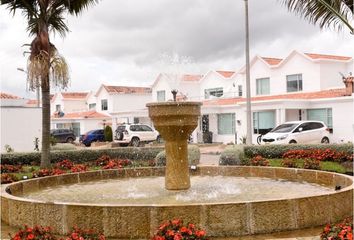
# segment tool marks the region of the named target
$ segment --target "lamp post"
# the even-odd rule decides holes
[[[248,145],[252,144],[252,132],[251,111],[251,100],[250,79],[250,71],[249,50],[249,33],[248,12],[248,0],[244,0],[245,6],[245,45],[246,65],[246,109],[247,121],[246,125],[247,127],[246,144]]]
[[[36,91],[37,107],[40,107],[40,88],[38,84],[36,87]],[[24,74],[28,74],[29,73],[22,68],[17,68],[17,70],[26,73]]]

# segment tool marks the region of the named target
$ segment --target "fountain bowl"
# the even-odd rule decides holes
[[[189,173],[193,176],[230,176],[251,178],[255,177],[313,183],[324,185],[334,189],[336,185],[341,186],[340,190],[318,195],[309,194],[309,196],[261,201],[230,202],[224,203],[158,204],[107,204],[103,202],[99,204],[41,201],[23,197],[27,193],[53,186],[66,185],[105,179],[134,178],[163,176],[166,168],[145,168],[108,170],[76,173],[32,179],[2,186],[1,203],[1,219],[10,226],[35,225],[51,226],[59,234],[65,234],[75,225],[84,228],[93,228],[104,233],[108,237],[123,239],[146,239],[151,237],[161,223],[167,220],[177,218],[182,219],[186,222],[192,222],[206,230],[209,236],[230,237],[299,229],[323,225],[330,222],[335,222],[353,214],[353,178],[349,176],[335,173],[312,170],[265,167],[235,166],[201,166]]]

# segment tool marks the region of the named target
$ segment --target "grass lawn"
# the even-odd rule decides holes
[[[321,170],[326,171],[341,173],[345,173],[347,169],[340,164],[336,162],[333,162],[325,161],[320,163]],[[282,159],[268,159],[270,163],[270,166],[275,167],[282,167],[281,164]],[[297,159],[296,162],[297,167],[299,168],[303,168],[304,161],[301,159]]]

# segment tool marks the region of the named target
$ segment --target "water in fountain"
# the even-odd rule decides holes
[[[49,202],[80,203],[132,205],[137,204],[180,204],[203,203],[219,203],[236,202],[255,201],[279,199],[284,199],[296,197],[303,197],[311,195],[316,195],[333,192],[333,189],[315,184],[275,180],[274,179],[233,177],[217,176],[213,177],[209,176],[196,176],[191,178],[193,187],[191,189],[182,191],[166,191],[163,186],[164,178],[160,177],[129,178],[125,179],[104,180],[93,182],[77,183],[79,184],[57,186],[43,189],[39,191],[29,193],[24,197]]]

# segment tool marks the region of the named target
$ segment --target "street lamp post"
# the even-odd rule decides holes
[[[245,4],[245,45],[246,65],[246,109],[247,121],[246,123],[247,127],[246,144],[248,145],[252,144],[252,132],[251,111],[251,100],[250,79],[250,70],[249,49],[249,32],[248,11],[248,0],[244,0]]]

